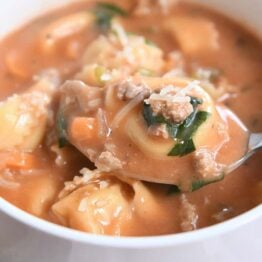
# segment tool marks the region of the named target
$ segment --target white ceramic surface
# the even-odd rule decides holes
[[[262,205],[242,215],[223,223],[207,228],[192,232],[166,236],[139,238],[121,238],[101,236],[95,236],[60,227],[34,217],[13,206],[0,198],[0,262],[98,262],[102,261],[113,262],[170,262],[199,262],[258,262],[262,261]],[[17,27],[28,19],[51,8],[75,0],[2,0],[0,11],[1,22],[0,27],[0,37]],[[256,31],[258,35],[262,36],[262,0],[194,0],[208,5],[227,14]]]

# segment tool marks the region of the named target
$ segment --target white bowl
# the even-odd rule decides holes
[[[220,261],[227,262],[258,262],[262,261],[262,205],[226,222],[192,232],[179,234],[154,237],[124,238],[105,236],[97,236],[73,230],[49,223],[24,212],[0,198],[0,262],[7,262],[95,262],[99,261],[130,262],[148,261],[185,262],[191,261],[212,262]],[[1,2],[0,15],[1,19],[0,30],[0,37],[18,27],[28,19],[42,12],[59,5],[75,1],[73,0],[10,0]],[[262,0],[195,0],[222,12],[243,23],[262,37],[262,20],[260,16],[262,11]]]

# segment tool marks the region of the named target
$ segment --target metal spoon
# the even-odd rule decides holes
[[[234,170],[236,169],[249,159],[254,153],[260,149],[262,149],[262,133],[252,133],[249,138],[248,149],[247,153],[240,159],[227,166],[224,171],[226,175],[230,173]]]

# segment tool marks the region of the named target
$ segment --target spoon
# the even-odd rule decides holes
[[[244,156],[238,160],[227,166],[224,171],[225,174],[229,174],[230,173],[236,169],[249,159],[254,153],[260,149],[262,149],[262,133],[252,133],[249,138],[248,146],[248,150]]]

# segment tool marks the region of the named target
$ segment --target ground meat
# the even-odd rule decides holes
[[[211,150],[202,148],[194,152],[194,160],[195,168],[197,172],[201,177],[202,178],[210,178],[218,176],[220,176],[222,172],[224,167],[222,164],[218,164],[215,160],[215,154]]]
[[[145,102],[150,105],[154,115],[163,115],[166,119],[170,119],[172,121],[176,123],[180,123],[184,121],[193,111],[193,107],[191,103],[190,104],[191,98],[184,93],[178,92],[177,92],[175,87],[167,87],[161,91],[160,94],[151,94],[151,95]],[[166,92],[167,88],[170,91]]]
[[[154,125],[149,127],[148,132],[149,134],[165,138],[166,139],[170,138],[169,137],[168,131],[166,125],[167,124],[161,124],[157,125]]]
[[[109,172],[113,170],[120,169],[122,168],[122,162],[117,158],[109,151],[103,151],[95,162],[95,166],[100,170],[105,172]]]
[[[149,96],[150,92],[149,88],[146,85],[142,84],[136,84],[130,80],[124,80],[118,85],[117,96],[120,100],[124,100],[123,101],[132,99],[138,95],[138,94],[143,93],[144,97],[145,98]]]
[[[189,202],[185,194],[182,194],[180,198],[181,204],[180,213],[181,223],[181,227],[182,231],[191,231],[197,229],[197,225],[198,217],[197,211],[195,206]]]

